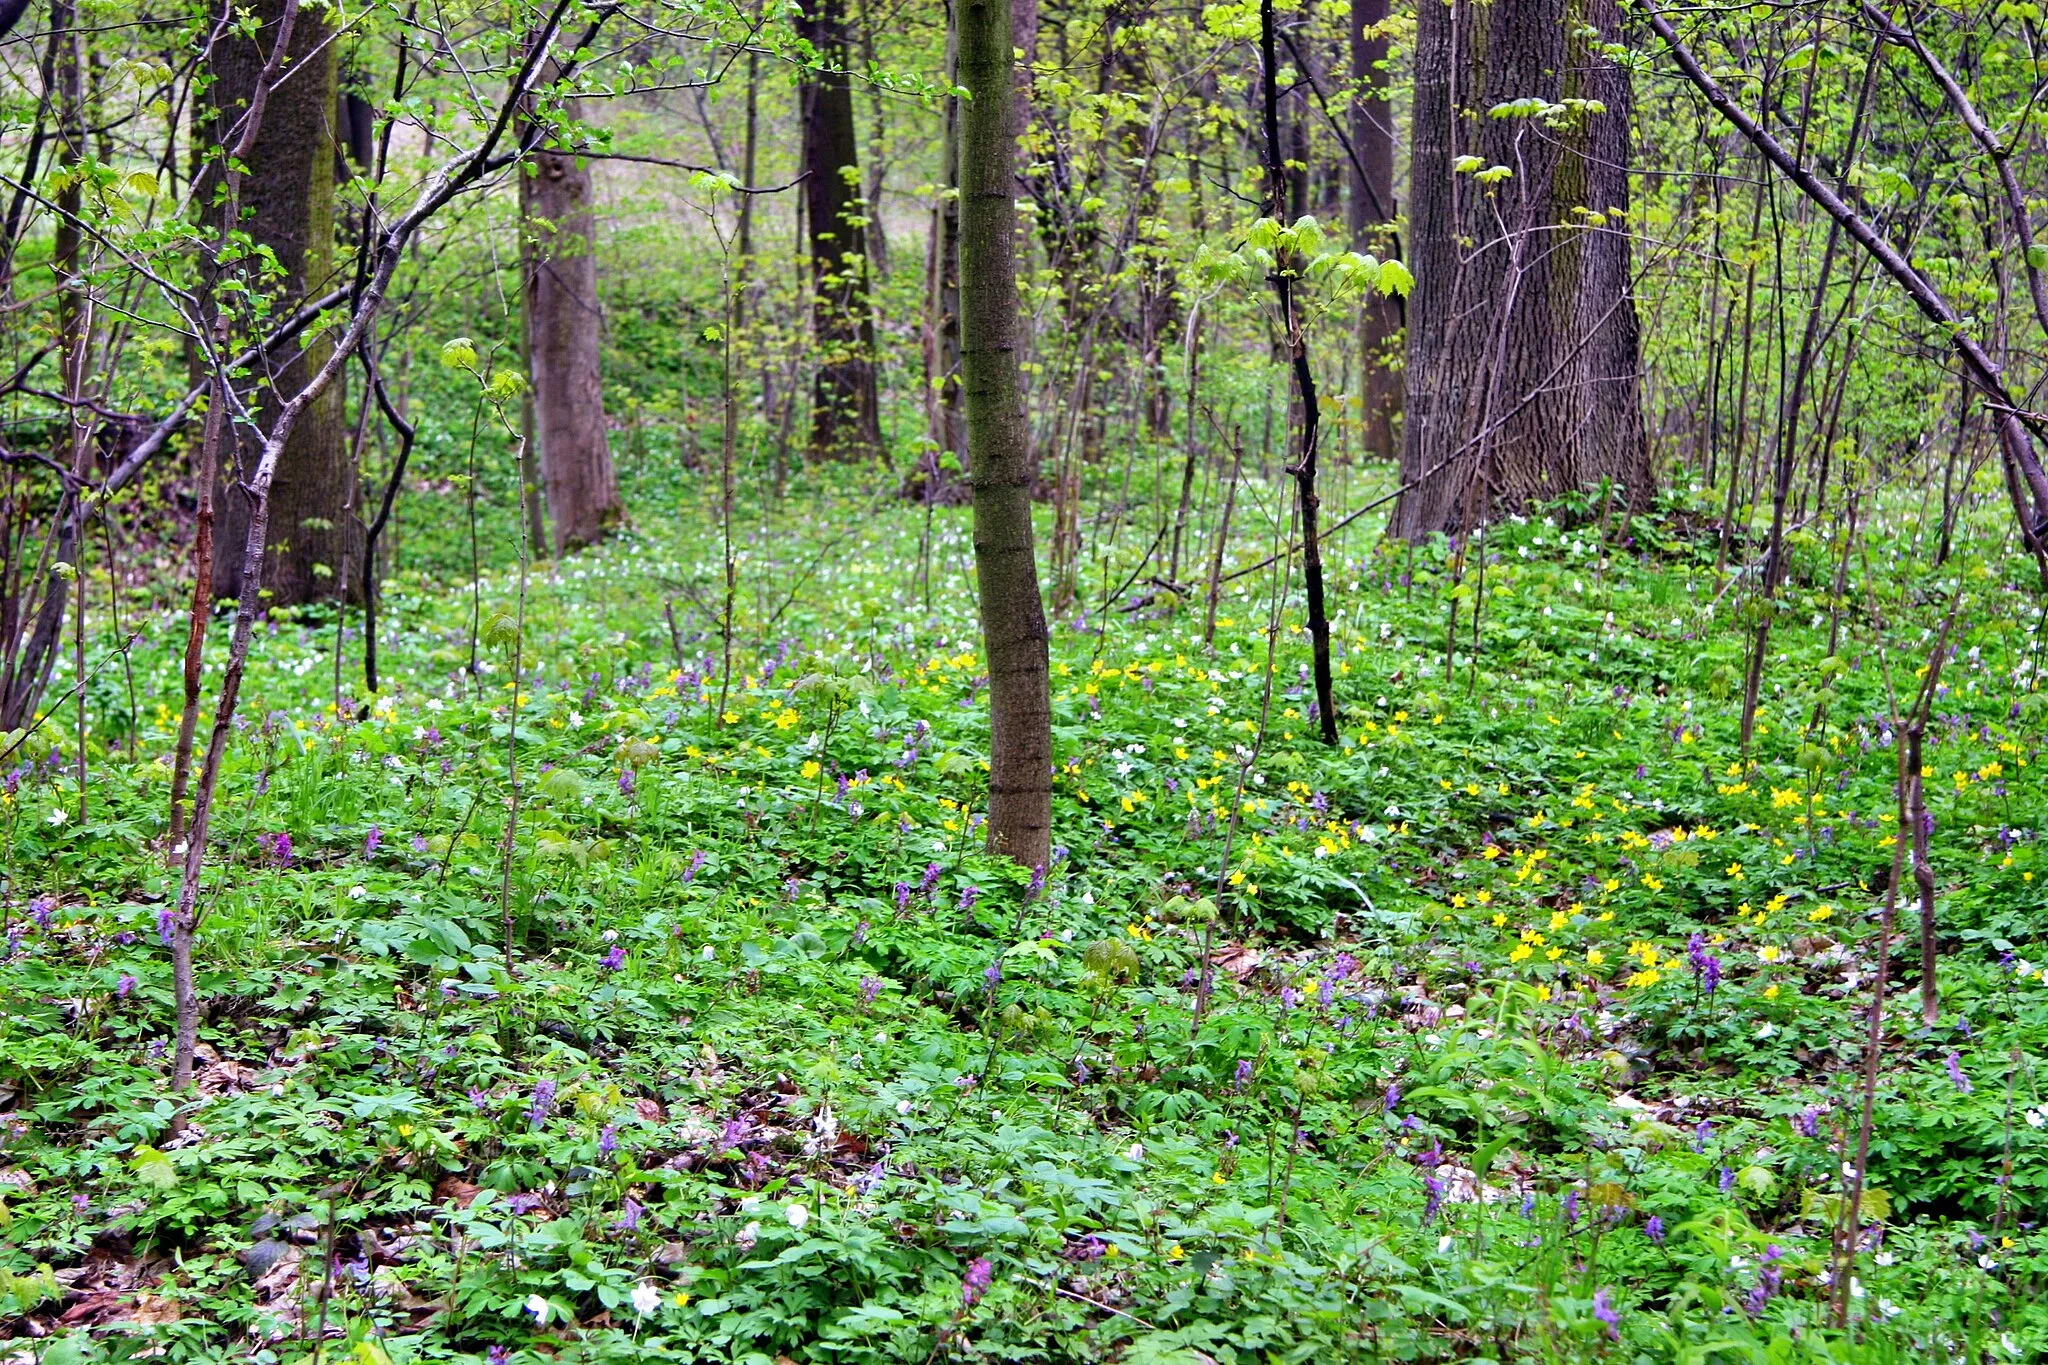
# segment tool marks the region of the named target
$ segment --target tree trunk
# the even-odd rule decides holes
[[[334,221],[337,85],[334,32],[322,11],[300,8],[292,25],[286,65],[292,78],[278,81],[266,99],[240,192],[241,224],[257,245],[272,250],[282,273],[269,287],[270,317],[282,317],[335,284]],[[338,376],[294,425],[278,464],[270,495],[268,559],[263,586],[274,608],[341,596],[350,590],[339,571],[360,547],[361,531],[347,512],[355,473],[349,462],[343,385]],[[233,146],[235,126],[246,113],[284,13],[284,0],[256,0],[254,37],[231,31],[214,43],[208,65],[214,79],[197,145],[205,149]],[[236,447],[219,472],[217,539],[230,547],[243,544],[252,506],[241,484],[260,443],[249,429],[238,429]],[[332,338],[320,332],[258,389],[258,422],[265,427],[286,400],[304,386],[331,353]],[[233,553],[214,557],[213,596],[240,598],[243,560]],[[217,156],[203,165],[194,199],[212,215],[223,170]]]
[[[990,682],[991,730],[988,848],[1028,867],[1045,868],[1050,858],[1052,748],[1048,668],[1048,632],[1036,569],[1030,498],[1030,436],[1019,367],[1020,314],[1016,270],[1011,0],[956,0],[960,82],[969,92],[960,145],[962,368],[973,486],[973,528],[981,624]]]
[[[933,446],[931,463],[921,470],[917,481],[927,502],[952,488],[952,480],[943,473],[942,457],[950,453],[965,468],[966,442],[960,392],[959,355],[959,148],[961,107],[958,98],[945,98],[941,146],[942,192],[933,208],[927,257],[925,362],[927,434]],[[957,30],[948,34],[947,69],[949,79],[957,83]]]
[[[1393,109],[1389,96],[1388,41],[1378,28],[1388,17],[1389,0],[1353,0],[1350,18],[1349,49],[1353,94],[1349,123],[1353,157],[1347,215],[1353,249],[1397,258]],[[1363,369],[1362,445],[1369,454],[1392,461],[1398,454],[1394,421],[1401,408],[1400,352],[1404,304],[1402,298],[1373,293],[1360,304],[1359,347]]]
[[[520,177],[525,326],[538,458],[556,555],[593,545],[619,525],[623,517],[606,430],[601,371],[602,314],[597,289],[591,178],[574,149],[548,137],[532,154]],[[577,100],[563,103],[562,117],[571,124],[581,118]]]
[[[804,187],[814,291],[814,328],[819,357],[815,380],[810,445],[814,454],[843,458],[880,458],[882,452],[872,319],[867,292],[867,251],[850,85],[846,69],[849,45],[841,0],[818,0],[797,23],[800,34],[814,47],[821,67],[808,72],[801,93]]]
[[[1630,289],[1626,167],[1630,157],[1630,88],[1625,73],[1593,46],[1619,39],[1617,0],[1518,0],[1514,4],[1456,2],[1421,6],[1416,58],[1410,251],[1417,281],[1410,301],[1402,478],[1417,485],[1400,500],[1392,530],[1409,539],[1459,531],[1475,484],[1480,521],[1612,480],[1625,507],[1646,508],[1654,488],[1639,402],[1638,324]],[[1605,112],[1561,112],[1554,121],[1489,115],[1496,106],[1534,95],[1555,106],[1573,98],[1600,102]],[[1453,172],[1456,157],[1479,157],[1478,175]],[[1508,174],[1481,181],[1496,166]]]

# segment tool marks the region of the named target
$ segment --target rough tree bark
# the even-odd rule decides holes
[[[598,297],[591,177],[575,148],[543,135],[520,176],[525,336],[539,464],[556,555],[595,544],[620,524],[623,514],[606,430],[601,371],[602,315]],[[570,126],[581,119],[577,100],[567,100],[558,111]]]
[[[1627,225],[1631,95],[1626,73],[1594,48],[1619,36],[1617,0],[1518,0],[1511,4],[1456,0],[1420,7],[1416,60],[1409,254],[1416,282],[1409,304],[1402,478],[1416,485],[1399,503],[1391,529],[1410,540],[1464,528],[1469,504],[1479,521],[1609,480],[1628,508],[1647,506],[1654,486],[1639,403],[1638,323],[1632,299]],[[1553,107],[1547,115],[1494,117],[1495,107],[1534,96]],[[1478,175],[1453,170],[1462,155],[1480,158]],[[1480,180],[1495,166],[1508,174]]]
[[[325,10],[300,9],[292,25],[282,78],[267,97],[240,191],[240,224],[256,245],[270,248],[282,273],[267,285],[272,317],[287,316],[302,303],[325,293],[336,280],[333,215],[337,93],[336,46]],[[349,462],[342,382],[328,385],[295,425],[279,460],[270,496],[268,557],[262,584],[271,606],[290,606],[341,595],[349,589],[339,571],[359,553],[360,529],[347,512],[355,472]],[[207,66],[213,78],[196,144],[203,149],[234,145],[233,129],[247,111],[285,11],[284,0],[259,0],[251,7],[258,24],[252,37],[230,31],[212,45]],[[257,449],[252,432],[241,428],[221,464],[216,535],[226,545],[241,545],[250,520],[250,499],[241,485]],[[295,393],[323,366],[333,339],[322,331],[258,386],[258,421],[267,427],[280,404],[279,394]],[[195,201],[217,231],[223,170],[217,156],[202,165]],[[238,598],[242,591],[243,560],[227,553],[213,560],[213,595]]]
[[[1349,118],[1352,158],[1347,220],[1353,247],[1386,258],[1399,256],[1394,226],[1397,208],[1394,181],[1394,128],[1387,63],[1389,43],[1378,27],[1388,16],[1389,0],[1352,0],[1348,38],[1352,95]],[[1372,455],[1391,460],[1398,454],[1394,421],[1401,408],[1400,342],[1404,307],[1401,298],[1371,294],[1360,305],[1358,344],[1363,368],[1362,398],[1363,448]]]
[[[990,681],[991,721],[988,848],[1027,867],[1045,868],[1050,858],[1052,756],[1047,624],[1037,575],[1030,501],[1030,436],[1019,367],[1020,323],[1016,269],[1011,0],[956,0],[960,82],[970,93],[960,141],[962,371],[973,485],[973,529],[981,625]]]
[[[849,48],[847,26],[840,0],[817,0],[798,21],[798,31],[815,49],[821,66],[808,72],[801,90],[802,160],[814,298],[814,332],[819,355],[814,387],[810,445],[814,454],[843,458],[880,458],[882,452],[873,326],[867,291],[867,251],[850,85],[846,67]]]

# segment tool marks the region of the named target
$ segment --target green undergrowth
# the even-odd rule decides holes
[[[2046,1351],[2048,1139],[2033,1059],[2048,1025],[2034,596],[1971,561],[1834,601],[1828,544],[1801,542],[1775,626],[1755,746],[1738,744],[1745,620],[1684,509],[1599,527],[1531,519],[1488,532],[1484,568],[1453,588],[1443,547],[1331,546],[1341,745],[1318,743],[1299,601],[1285,599],[1268,683],[1269,570],[1233,580],[1205,648],[1202,602],[1082,603],[1053,628],[1056,858],[1040,876],[980,853],[987,715],[962,510],[937,511],[922,585],[924,513],[814,489],[748,514],[732,678],[722,678],[717,539],[693,516],[532,574],[515,724],[509,643],[516,574],[488,577],[474,607],[484,671],[472,678],[469,589],[414,585],[387,605],[385,691],[369,698],[331,621],[278,622],[262,637],[225,774],[200,928],[201,1082],[182,1133],[167,1080],[172,982],[160,934],[179,621],[163,615],[135,651],[135,730],[117,670],[95,676],[83,823],[67,723],[55,720],[10,759],[0,1053],[0,1358],[29,1360],[1087,1361],[2031,1359]],[[1894,730],[1954,591],[1963,595],[1926,747],[1941,951],[1939,1022],[1921,1026],[1912,905],[1901,906],[1848,1328],[1831,1326],[1828,1240],[1857,1140],[1867,1011],[1894,832]],[[507,857],[508,746],[517,743],[520,809]],[[1879,523],[1872,558],[1925,557]]]

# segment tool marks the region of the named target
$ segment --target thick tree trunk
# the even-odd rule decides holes
[[[591,176],[574,148],[545,144],[534,151],[520,178],[525,328],[539,466],[556,555],[595,544],[619,524],[623,516],[606,429],[601,372],[602,315],[598,297]],[[567,101],[562,115],[573,124],[581,116],[575,100]]]
[[[1049,864],[1052,760],[1047,625],[1037,576],[1030,497],[1030,436],[1019,367],[1020,315],[1016,271],[1011,0],[957,0],[960,82],[972,95],[964,112],[960,153],[962,352],[963,385],[973,473],[973,523],[980,615],[990,683],[991,719],[988,848],[1030,868]]]
[[[1387,19],[1389,0],[1354,0],[1350,14],[1349,49],[1353,93],[1348,133],[1352,144],[1351,187],[1346,211],[1353,248],[1391,258],[1400,255],[1394,225],[1397,213],[1394,179],[1394,126],[1387,68],[1388,41],[1377,27]],[[1403,321],[1403,299],[1371,293],[1360,305],[1359,346],[1363,371],[1363,449],[1388,461],[1399,455],[1394,421],[1401,408],[1400,352]]]
[[[808,73],[801,93],[804,189],[814,290],[814,329],[819,358],[815,377],[810,445],[814,454],[843,458],[880,458],[882,452],[873,326],[867,291],[867,251],[850,85],[846,67],[849,45],[841,0],[817,0],[798,21],[799,33],[812,44],[823,66]]]
[[[268,94],[241,188],[242,228],[274,254],[283,274],[270,288],[271,317],[287,316],[305,300],[333,287],[336,270],[333,221],[337,86],[334,33],[323,11],[300,8],[292,25],[284,78]],[[280,458],[270,496],[268,555],[263,585],[272,606],[290,606],[347,593],[341,567],[359,554],[361,531],[348,511],[355,472],[349,461],[343,386],[338,377],[299,418]],[[225,34],[212,47],[208,68],[214,80],[197,146],[214,149],[234,145],[233,128],[246,112],[284,13],[283,0],[256,0],[254,37]],[[242,544],[249,524],[250,500],[240,485],[261,442],[245,429],[219,471],[217,539],[231,547]],[[258,409],[263,425],[319,369],[331,352],[332,339],[323,333],[310,337],[302,351],[260,387]],[[238,598],[242,592],[242,558],[233,553],[215,556],[213,595]],[[213,214],[221,165],[216,156],[204,163],[194,200]]]
[[[1610,480],[1625,507],[1644,508],[1654,491],[1639,402],[1638,324],[1632,299],[1627,221],[1631,102],[1627,74],[1592,48],[1618,38],[1617,0],[1519,0],[1512,4],[1458,1],[1421,7],[1416,58],[1410,255],[1417,282],[1410,300],[1402,480],[1419,485],[1401,499],[1392,530],[1409,539],[1460,531],[1469,519],[1483,520]],[[1604,113],[1567,112],[1554,121],[1489,115],[1496,106],[1534,95],[1555,106],[1573,98],[1600,102]],[[1487,181],[1453,171],[1454,159],[1468,154],[1510,173]]]

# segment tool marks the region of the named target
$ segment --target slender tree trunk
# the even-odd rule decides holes
[[[335,36],[323,10],[301,9],[295,15],[282,68],[291,74],[266,92],[240,191],[240,227],[273,253],[283,274],[270,289],[272,316],[287,313],[333,286],[336,269],[333,220],[337,93]],[[339,570],[358,531],[346,513],[356,473],[349,465],[343,384],[331,383],[292,428],[270,491],[268,556],[262,582],[270,606],[291,606],[348,592]],[[235,144],[237,127],[248,114],[290,0],[256,0],[254,36],[225,33],[212,46],[208,67],[214,79],[198,146],[218,148]],[[251,501],[243,485],[254,445],[242,439],[224,449],[217,497],[218,537],[240,546],[250,523]],[[259,393],[259,422],[266,427],[282,401],[278,395],[298,392],[331,354],[332,338],[323,333],[314,335]],[[213,559],[213,596],[239,598],[244,591],[241,557],[229,553]],[[220,227],[215,191],[224,173],[218,156],[203,165],[195,197]]]
[[[867,289],[867,250],[850,84],[846,68],[849,46],[841,0],[817,0],[798,21],[799,32],[815,48],[822,67],[808,72],[802,90],[804,197],[808,221],[810,262],[814,287],[814,329],[819,358],[815,377],[810,445],[814,454],[843,458],[879,459],[882,454],[873,324]]]
[[[520,177],[526,335],[538,458],[556,555],[595,544],[623,521],[606,429],[601,368],[602,314],[598,295],[591,177],[575,149],[544,133]],[[565,101],[561,115],[572,124],[581,117],[577,100]]]
[[[1415,487],[1399,501],[1392,529],[1410,540],[1457,530],[1470,483],[1488,479],[1485,515],[1499,515],[1612,479],[1625,508],[1646,507],[1654,489],[1639,400],[1638,324],[1633,301],[1627,224],[1631,102],[1627,73],[1598,50],[1621,31],[1616,0],[1518,0],[1511,4],[1456,0],[1419,9],[1409,246],[1417,282],[1409,302],[1402,476]],[[1487,113],[1500,104],[1529,97],[1598,101],[1604,112],[1579,114],[1554,127]],[[1510,173],[1488,182],[1452,169],[1463,154]],[[1511,292],[1507,277],[1517,268],[1523,276]],[[1578,208],[1602,214],[1598,222],[1577,215]]]
[[[945,101],[941,147],[943,190],[932,212],[927,259],[925,365],[928,436],[934,446],[933,466],[924,472],[923,493],[928,501],[951,484],[941,471],[939,457],[949,453],[965,467],[966,440],[960,390],[959,173],[960,101],[950,96]],[[947,60],[948,77],[957,83],[957,26],[949,26]]]
[[[1353,89],[1349,123],[1353,157],[1347,215],[1353,248],[1398,257],[1400,245],[1394,230],[1397,208],[1394,180],[1394,128],[1388,69],[1388,41],[1378,28],[1388,17],[1389,0],[1352,0],[1348,48]],[[1363,367],[1363,446],[1370,454],[1390,461],[1399,455],[1394,422],[1401,407],[1400,351],[1404,306],[1402,298],[1370,293],[1360,305],[1358,345]]]
[[[960,146],[961,190],[962,368],[969,445],[972,453],[973,519],[980,615],[990,681],[991,732],[988,842],[991,850],[1032,868],[1049,864],[1052,760],[1047,625],[1037,577],[1030,498],[1030,436],[1019,367],[1020,309],[1017,293],[1011,0],[956,0],[961,85],[970,92]]]
[[[1302,538],[1305,590],[1320,738],[1332,746],[1338,740],[1319,530],[1320,499],[1317,488],[1320,411],[1315,377],[1292,288],[1301,262],[1283,259],[1277,262],[1271,278],[1279,309],[1282,338],[1290,369],[1292,405],[1301,441],[1287,471],[1296,483],[1298,516]],[[1271,216],[1286,222],[1289,218],[1289,195],[1306,193],[1306,181],[1297,183],[1287,172],[1282,152],[1274,0],[1261,0],[1261,50],[1263,79],[1263,119],[1267,159],[1267,185]]]

